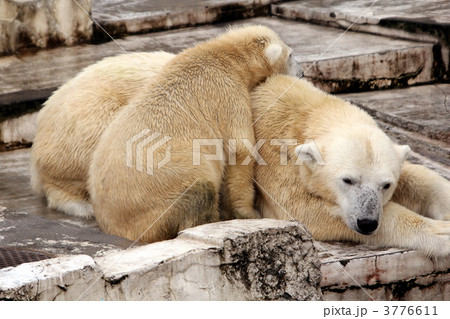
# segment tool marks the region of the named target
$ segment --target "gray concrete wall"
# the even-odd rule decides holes
[[[0,0],[0,55],[13,53],[20,49],[32,47],[44,48],[60,44],[67,45],[71,45],[84,42],[91,40],[93,33],[93,25],[88,14],[91,10],[90,0],[66,1],[68,0],[30,0],[26,1],[12,0]]]

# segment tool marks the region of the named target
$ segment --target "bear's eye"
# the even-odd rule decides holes
[[[386,183],[383,187],[384,190],[386,190],[390,188],[391,184],[390,183]]]
[[[347,178],[343,178],[343,182],[346,184],[351,185],[355,184],[354,183],[351,179]]]

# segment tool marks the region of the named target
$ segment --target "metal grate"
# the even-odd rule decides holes
[[[19,265],[23,263],[33,262],[56,257],[55,255],[47,252],[39,251],[31,249],[24,248],[10,247],[0,247],[0,269],[8,267],[13,267]]]

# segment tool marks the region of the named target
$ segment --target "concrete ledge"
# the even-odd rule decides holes
[[[93,259],[85,255],[63,257],[25,264],[0,270],[0,300],[174,300],[320,300],[322,296],[319,286],[321,277],[318,256],[309,234],[305,233],[297,222],[265,219],[261,220],[236,220],[204,225],[184,231],[176,239],[157,243],[110,254]]]
[[[346,29],[350,27],[351,30],[397,38],[419,41],[427,41],[441,44],[434,52],[439,64],[435,67],[438,77],[449,78],[450,40],[448,36],[450,29],[450,4],[444,0],[432,0],[422,3],[412,0],[407,0],[399,2],[376,2],[368,11],[368,4],[363,1],[339,0],[307,1],[296,1],[272,5],[271,14],[289,19],[303,21]]]
[[[392,88],[403,87],[418,84],[437,81],[433,68],[434,57],[432,45],[418,44],[417,47],[404,50],[388,51],[376,52],[366,55],[355,54],[351,59],[321,61],[318,63],[306,63],[302,65],[303,69],[307,70],[304,75],[318,87],[325,91],[337,93],[342,92],[353,92]],[[364,44],[355,42],[357,43],[350,43],[349,50],[353,48],[361,48]]]
[[[321,287],[325,300],[417,300],[450,300],[450,257],[444,258],[432,258],[425,256],[418,252],[398,249],[378,249],[368,246],[337,243],[319,243],[318,248],[322,266],[322,276]]]
[[[107,283],[105,299],[118,300],[318,300],[322,298],[318,287],[320,280],[320,265],[309,235],[303,232],[296,222],[262,219],[264,220],[236,220],[205,225],[186,230],[173,240],[157,243],[95,259],[101,268],[105,270],[104,277]]]
[[[91,257],[84,255],[69,256],[22,264],[18,266],[6,268],[0,270],[0,300],[75,300],[89,287],[93,285],[88,291],[86,295],[86,299],[95,299],[103,290],[103,283],[100,281],[96,281],[101,275],[94,261]]]
[[[12,53],[20,49],[27,47],[35,47],[44,48],[58,44],[71,45],[87,41],[91,39],[93,34],[92,22],[86,12],[90,13],[90,0],[78,0],[78,5],[74,1],[58,0],[29,0],[25,1],[13,0],[0,0],[0,54]]]

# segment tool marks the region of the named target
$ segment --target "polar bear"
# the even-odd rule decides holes
[[[259,149],[260,156],[268,164],[256,166],[255,181],[258,193],[256,207],[265,217],[279,219],[294,219],[306,224],[314,239],[326,241],[349,241],[373,244],[380,247],[397,247],[420,250],[434,256],[450,254],[450,222],[441,219],[450,220],[450,182],[422,166],[403,163],[410,150],[408,146],[395,145],[377,126],[373,119],[362,110],[341,99],[322,92],[306,81],[294,77],[275,75],[256,88],[251,95],[256,140],[266,139],[266,143]]]
[[[232,157],[239,163],[243,162],[249,154],[246,143],[254,143],[254,136],[249,91],[273,73],[296,73],[296,68],[292,68],[291,49],[269,28],[262,26],[246,26],[230,30],[224,34],[180,53],[169,62],[155,78],[155,83],[150,83],[143,88],[141,94],[121,110],[104,132],[94,152],[89,174],[89,191],[97,222],[105,232],[144,242],[152,242],[175,237],[180,230],[201,224],[219,220],[218,205],[220,187],[225,185],[232,214],[238,218],[259,218],[260,214],[254,208],[253,165],[228,165],[228,159]],[[204,141],[216,141],[215,146],[201,146]],[[219,159],[212,162],[211,157]]]
[[[37,130],[31,153],[31,185],[34,191],[46,195],[49,207],[62,211],[68,214],[83,217],[93,217],[93,210],[89,200],[87,185],[87,176],[93,152],[104,130],[117,114],[161,69],[175,54],[162,52],[145,52],[125,54],[106,58],[86,68],[75,77],[59,88],[46,102],[37,119]]]

